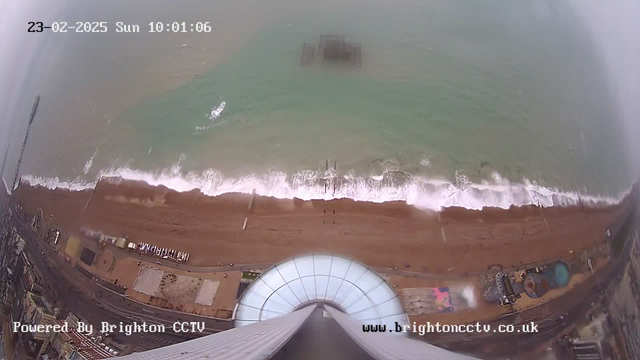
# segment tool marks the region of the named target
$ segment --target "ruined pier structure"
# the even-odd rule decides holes
[[[319,41],[318,50],[322,53],[324,61],[342,62],[347,63],[349,68],[359,68],[361,65],[361,43],[350,43],[345,41],[345,35],[321,35]],[[301,65],[306,65],[313,62],[315,53],[315,45],[304,42],[300,61]]]

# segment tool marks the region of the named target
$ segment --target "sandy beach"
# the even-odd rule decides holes
[[[16,194],[25,211],[30,214],[42,207],[46,226],[58,227],[68,234],[79,234],[79,228],[86,227],[112,235],[128,236],[134,242],[142,241],[191,253],[190,266],[209,266],[232,263],[241,264],[277,262],[292,256],[312,252],[330,252],[353,257],[371,266],[396,267],[413,271],[452,275],[485,270],[492,264],[512,265],[525,264],[557,257],[569,258],[603,240],[605,228],[623,211],[629,199],[618,205],[605,208],[570,207],[541,209],[535,206],[514,207],[508,210],[489,208],[479,211],[448,207],[439,213],[424,211],[401,202],[379,203],[358,202],[350,200],[317,201],[287,200],[255,196],[246,229],[242,230],[251,195],[245,194],[226,194],[215,197],[204,196],[198,191],[179,193],[163,187],[153,187],[141,182],[102,180],[94,191],[51,190],[22,183]]]

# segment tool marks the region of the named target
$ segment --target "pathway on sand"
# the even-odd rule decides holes
[[[537,262],[551,258],[573,256],[601,241],[605,228],[623,212],[628,203],[606,208],[592,209],[578,207],[541,209],[532,205],[507,210],[491,208],[480,211],[452,208],[446,209],[438,215],[398,202],[380,204],[348,200],[310,201],[279,199],[256,196],[246,229],[242,230],[251,194],[227,194],[216,197],[205,196],[196,191],[180,193],[161,187],[154,187],[138,182],[124,181],[117,185],[102,181],[92,196],[90,191],[74,192],[21,185],[17,192],[26,213],[32,213],[42,207],[46,219],[53,215],[50,224],[76,235],[82,226],[113,235],[125,235],[135,242],[140,241],[191,253],[189,265],[210,267],[225,264],[272,264],[300,254],[314,252],[329,252],[351,257],[376,268],[396,268],[408,271],[441,275],[461,275],[486,270],[490,264],[499,264],[508,267]]]

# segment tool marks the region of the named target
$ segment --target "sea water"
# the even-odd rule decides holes
[[[205,194],[216,195],[228,192],[250,192],[284,198],[320,199],[343,198],[377,202],[403,200],[423,208],[496,206],[506,208],[513,204],[569,205],[579,203],[615,203],[630,185],[617,108],[602,60],[586,26],[565,1],[518,2],[508,1],[384,1],[288,2],[275,0],[266,4],[259,2],[192,2],[180,7],[169,1],[155,1],[150,9],[143,2],[96,9],[71,0],[58,17],[71,19],[98,12],[109,20],[123,19],[140,22],[144,33],[85,38],[74,35],[75,41],[49,38],[63,49],[48,48],[54,61],[39,71],[41,78],[27,81],[25,93],[40,93],[43,97],[23,163],[22,178],[32,184],[77,189],[92,187],[98,178],[112,176],[138,180],[183,191],[201,189]],[[320,34],[344,34],[347,41],[362,43],[362,67],[354,69],[322,62],[317,44]],[[146,22],[153,21],[210,21],[214,30],[208,34],[149,34]],[[316,60],[305,67],[298,64],[303,43],[316,44]]]

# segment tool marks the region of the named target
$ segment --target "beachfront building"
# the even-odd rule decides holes
[[[316,254],[288,259],[268,269],[249,286],[240,299],[234,312],[235,329],[162,348],[129,355],[121,359],[157,360],[168,359],[256,359],[272,359],[279,360],[308,358],[312,355],[330,359],[468,359],[472,358],[442,349],[421,341],[408,338],[407,333],[396,331],[409,322],[398,295],[381,276],[371,269],[354,260],[334,255]]]
[[[100,341],[101,339],[92,338],[85,334],[78,332],[76,328],[71,328],[71,332],[63,332],[57,333],[54,341],[52,341],[53,345],[54,353],[58,355],[57,359],[70,360],[96,360],[110,358],[116,356],[117,352]]]
[[[29,325],[54,325],[56,322],[56,317],[51,307],[41,295],[31,292],[27,292],[23,301],[23,306],[24,310],[21,323]],[[42,351],[45,351],[53,334],[49,332],[29,331],[27,332],[20,332],[21,340],[25,346],[25,350],[28,355],[38,358]]]

